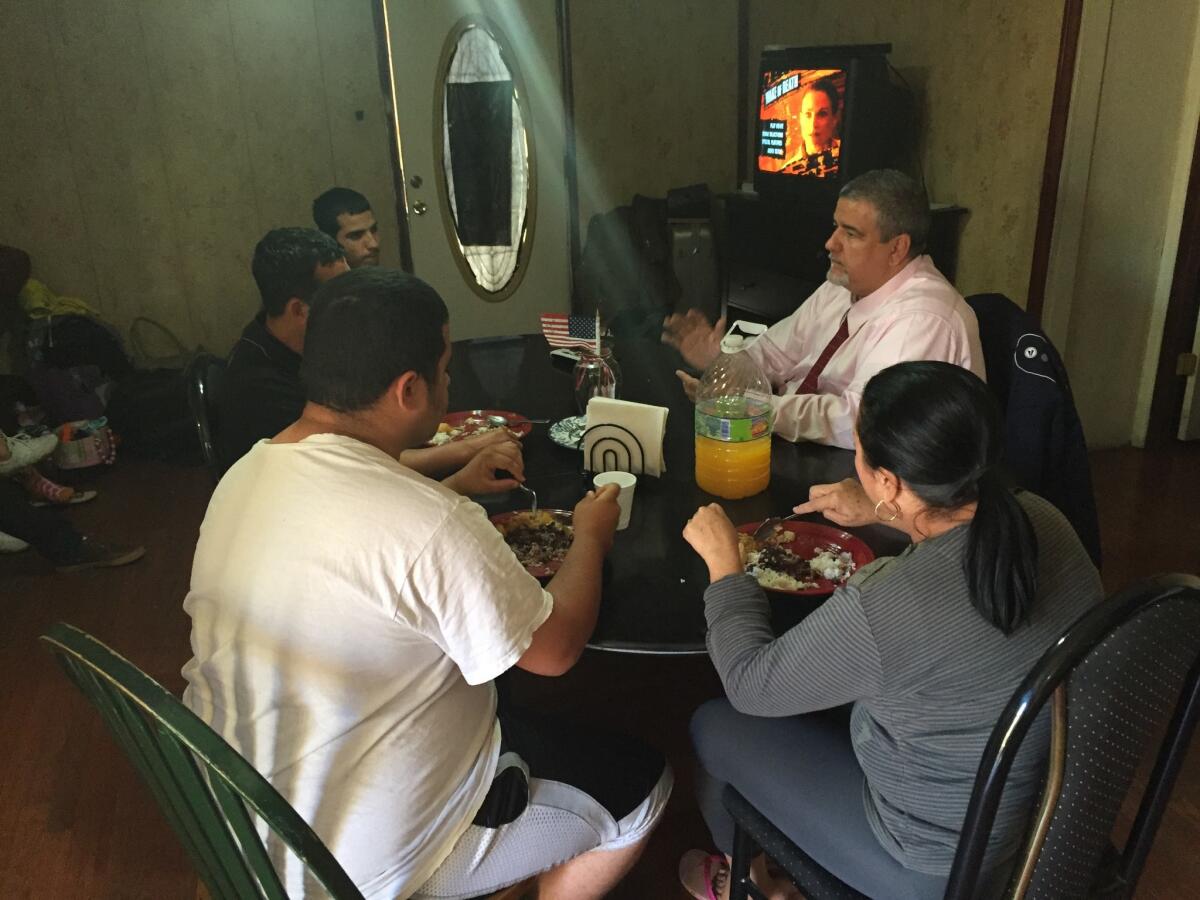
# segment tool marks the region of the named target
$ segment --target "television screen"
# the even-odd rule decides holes
[[[749,155],[754,161],[754,191],[769,199],[805,205],[813,211],[833,210],[840,187],[863,172],[878,168],[904,168],[912,160],[916,120],[910,91],[892,82],[887,61],[888,44],[811,47],[768,46],[763,49],[759,68],[757,110],[752,99],[748,111],[753,137]]]
[[[791,68],[782,70],[764,69],[760,86],[758,124],[758,171],[811,179],[836,179],[839,174],[847,75],[843,68]]]

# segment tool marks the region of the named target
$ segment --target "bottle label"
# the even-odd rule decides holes
[[[746,417],[728,418],[706,414],[697,408],[695,412],[695,435],[725,442],[744,442],[770,436],[771,431],[771,412],[769,408],[763,413]]]

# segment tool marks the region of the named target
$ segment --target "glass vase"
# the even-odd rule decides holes
[[[614,398],[618,397],[621,377],[620,369],[609,348],[604,347],[599,354],[592,350],[583,350],[579,359],[574,368],[574,391],[577,407],[581,415],[585,415],[588,403],[593,396],[600,396]]]

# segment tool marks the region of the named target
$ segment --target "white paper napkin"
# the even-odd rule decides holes
[[[615,425],[628,430],[640,442],[644,458],[642,467],[638,468],[638,455],[636,447],[632,449],[630,463],[633,473],[660,477],[665,470],[665,462],[663,458],[663,444],[668,408],[602,397],[593,397],[587,405],[587,428],[602,424]],[[624,439],[624,443],[629,444],[628,436],[619,432],[601,429],[585,433],[583,447],[585,466],[593,461],[592,449],[598,440],[603,441],[607,431],[610,437]],[[598,470],[603,470],[603,444],[597,452],[595,460]]]

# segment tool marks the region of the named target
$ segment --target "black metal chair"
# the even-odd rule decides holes
[[[188,403],[196,428],[205,462],[215,480],[219,480],[227,467],[220,457],[216,440],[216,434],[220,424],[216,398],[226,366],[225,361],[209,353],[199,353],[190,363],[185,374],[188,392]]]
[[[1048,700],[1053,702],[1049,761],[1043,794],[1006,895],[1013,898],[1132,897],[1200,715],[1200,579],[1182,574],[1145,579],[1118,593],[1080,618],[1043,656],[1021,684],[995,726],[981,760],[945,895],[950,900],[976,898],[985,851],[1006,779],[1027,732]],[[749,879],[750,860],[762,847],[811,900],[864,897],[811,859],[730,786],[722,799],[736,823],[730,900],[763,896]],[[1135,771],[1169,719],[1132,828],[1122,850],[1116,851],[1110,842],[1117,814],[1134,781]]]

